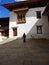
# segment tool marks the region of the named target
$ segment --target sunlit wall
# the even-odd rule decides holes
[[[29,9],[29,10],[26,14],[26,23],[24,24],[17,24],[17,20],[18,22],[16,13],[12,12],[10,13],[10,17],[9,30],[9,37],[14,37],[13,34],[13,29],[11,28],[16,27],[17,27],[17,37],[22,37],[24,33],[28,36],[26,37],[29,38],[31,37],[31,35],[35,37],[35,38],[38,37],[36,38],[40,37],[44,38],[42,37],[47,37],[48,33],[48,23],[47,16],[42,16],[41,19],[37,19],[36,15],[36,11],[41,11],[41,13],[44,11],[45,7],[40,7],[42,8],[33,8]],[[37,34],[37,30],[36,26],[38,25],[42,25],[42,34]]]

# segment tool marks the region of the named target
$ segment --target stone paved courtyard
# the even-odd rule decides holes
[[[18,39],[13,41],[12,41],[5,44],[0,45],[0,65],[49,65],[49,41],[47,40],[27,40],[26,43],[25,42],[24,44],[22,39]]]

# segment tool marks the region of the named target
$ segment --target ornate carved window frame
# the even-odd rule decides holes
[[[17,21],[18,24],[25,23],[26,23],[26,21],[25,16],[28,10],[28,7],[25,7],[16,9],[12,10],[17,14],[18,23]]]

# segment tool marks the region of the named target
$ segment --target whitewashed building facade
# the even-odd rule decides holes
[[[11,38],[15,37],[19,38],[17,37],[22,37],[24,33],[26,34],[27,38],[32,38],[30,37],[37,38],[44,38],[48,39],[49,37],[49,29],[48,31],[49,27],[49,23],[48,20],[47,15],[42,15],[46,7],[47,6],[37,7],[34,8],[34,7],[29,8],[29,7],[25,5],[25,7],[23,6],[24,7],[20,6],[22,7],[18,7],[17,8],[16,3],[15,5],[13,3],[13,6],[16,6],[16,7],[14,7],[12,8],[12,4],[10,5],[9,3],[8,5],[6,4],[3,6],[10,10],[9,24],[9,37]],[[10,7],[9,6],[11,6],[11,10]],[[24,17],[23,15],[24,12]]]

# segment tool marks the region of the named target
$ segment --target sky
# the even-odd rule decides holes
[[[26,1],[24,0],[0,0],[0,14],[0,18],[3,18],[11,16],[10,15],[10,11],[4,7],[2,6],[1,5],[4,4],[15,2]]]

